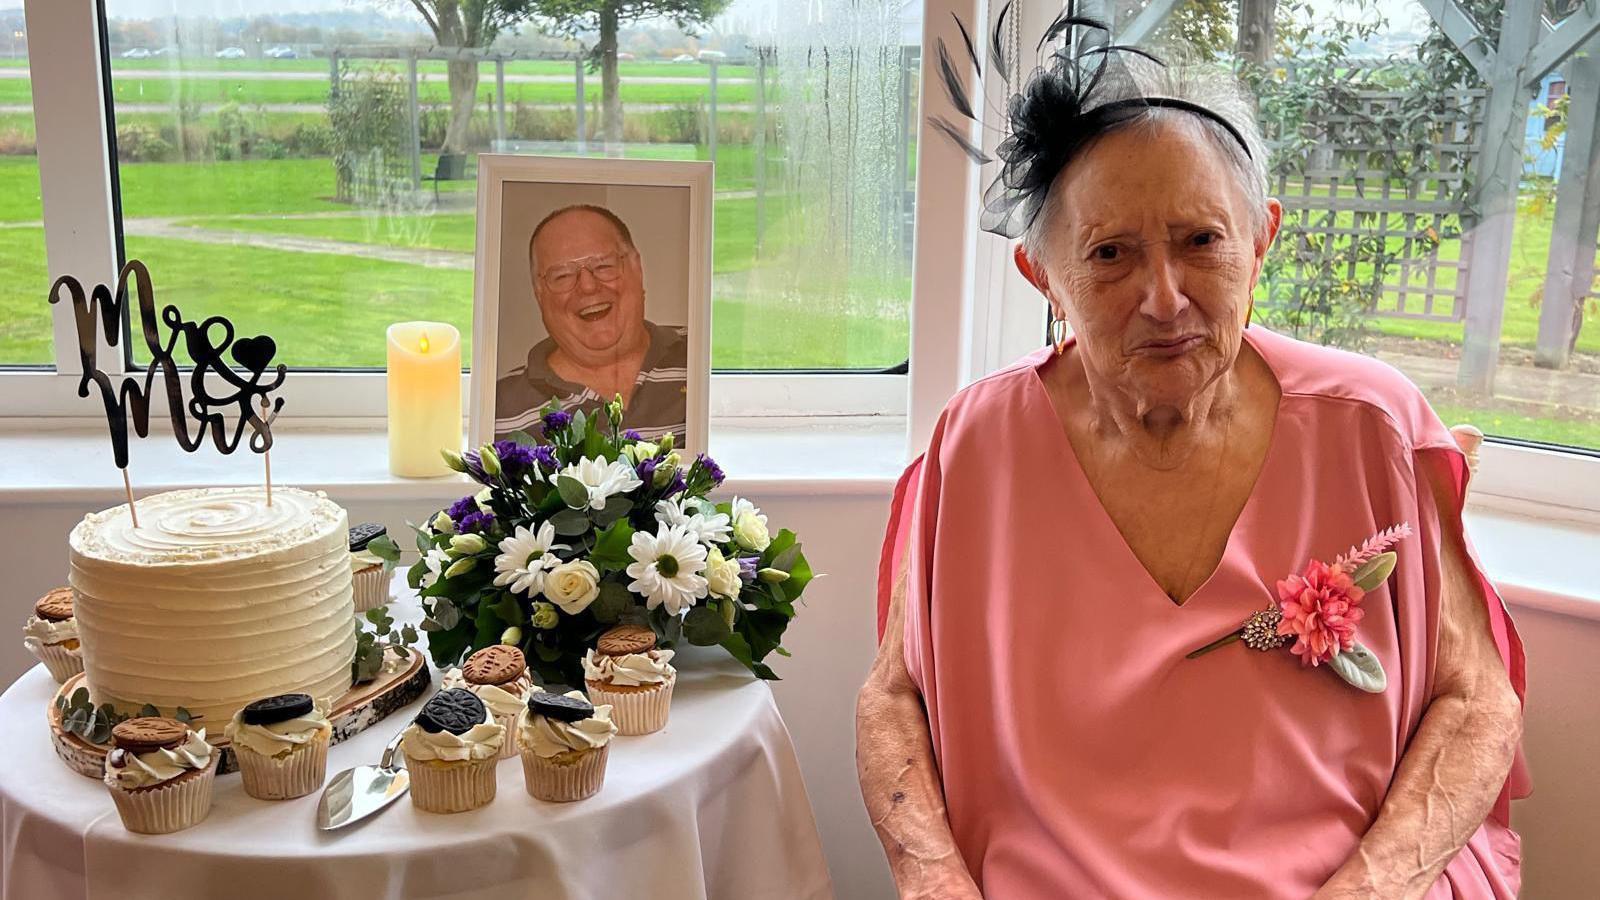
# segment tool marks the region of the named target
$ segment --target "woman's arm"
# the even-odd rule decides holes
[[[1434,466],[1426,470],[1441,528],[1442,577],[1439,633],[1434,692],[1377,818],[1353,854],[1316,896],[1320,900],[1343,898],[1421,898],[1487,817],[1507,778],[1522,731],[1521,707],[1492,638],[1482,588],[1466,553],[1449,474]]]
[[[857,768],[863,796],[870,818],[884,847],[901,898],[928,898],[932,900],[981,900],[981,896],[958,851],[947,820],[942,788],[933,755],[928,724],[920,696],[905,666],[903,652],[905,617],[906,558],[902,557],[899,576],[892,592],[886,628],[877,657],[857,700]]]

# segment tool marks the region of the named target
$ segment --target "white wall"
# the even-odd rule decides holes
[[[773,687],[798,751],[839,898],[850,900],[894,897],[880,849],[865,817],[854,776],[853,699],[875,649],[873,589],[878,549],[887,513],[889,485],[881,481],[819,493],[760,485],[750,490],[777,524],[800,533],[815,569],[826,574],[807,591],[806,603],[786,642],[795,657],[772,660],[784,680]],[[1530,669],[1526,745],[1536,793],[1516,806],[1516,825],[1524,835],[1525,897],[1534,899],[1591,896],[1600,872],[1600,775],[1594,770],[1600,758],[1600,622],[1519,607],[1514,611],[1527,648]],[[0,572],[5,573],[7,603],[0,619],[20,625],[37,595],[63,581],[66,563],[65,535],[86,510],[116,502],[110,493],[94,501],[21,503],[0,494]],[[396,530],[430,503],[348,502],[353,520],[378,520]],[[18,637],[0,643],[0,682],[7,683],[32,663]]]

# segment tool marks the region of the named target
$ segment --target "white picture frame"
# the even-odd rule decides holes
[[[480,446],[497,438],[496,397],[500,379],[512,377],[518,363],[511,350],[534,354],[531,338],[543,334],[552,342],[548,327],[528,321],[542,316],[534,298],[528,248],[533,229],[551,212],[580,204],[603,206],[627,222],[643,273],[646,318],[655,314],[674,327],[681,321],[687,343],[684,388],[684,430],[675,437],[688,455],[706,450],[709,414],[713,185],[712,162],[485,154],[478,155],[478,182],[468,434],[470,446]],[[665,286],[668,299],[652,302],[649,288]],[[538,436],[537,427],[521,429]]]

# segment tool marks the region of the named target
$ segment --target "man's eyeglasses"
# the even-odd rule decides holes
[[[577,286],[581,272],[586,270],[598,281],[609,284],[617,281],[622,276],[622,258],[620,254],[606,254],[555,265],[546,270],[541,277],[547,287],[559,293],[569,292]]]

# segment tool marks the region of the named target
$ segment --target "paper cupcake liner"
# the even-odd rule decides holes
[[[537,799],[556,802],[570,802],[584,799],[598,793],[603,784],[610,744],[601,747],[581,752],[576,760],[563,764],[541,757],[530,751],[523,751],[521,755],[526,787],[529,794]]]
[[[56,682],[64,683],[73,676],[84,671],[81,650],[69,649],[60,644],[41,644],[36,649],[31,648],[34,654],[46,667]]]
[[[205,818],[212,807],[212,790],[220,752],[213,751],[211,765],[203,773],[182,775],[168,783],[144,789],[128,790],[107,782],[112,798],[127,831],[144,834],[166,834],[189,828]]]
[[[661,730],[667,722],[676,676],[675,672],[662,685],[651,690],[632,692],[616,692],[607,690],[605,685],[594,682],[586,682],[586,688],[591,702],[596,705],[608,704],[612,706],[612,720],[618,727],[618,733],[627,736],[636,736],[648,734]]]
[[[505,730],[500,753],[496,760],[510,759],[518,754],[519,743],[516,737],[518,730],[517,726],[518,714],[498,715],[496,720]]]
[[[386,605],[389,601],[388,588],[389,582],[381,565],[357,571],[353,575],[353,595],[355,612],[362,613],[373,608]]]
[[[498,757],[483,760],[453,761],[440,766],[431,762],[418,762],[406,759],[411,781],[410,794],[416,808],[422,811],[436,813],[454,813],[467,811],[484,806],[494,799],[497,785],[496,768]]]
[[[282,758],[262,755],[240,745],[235,744],[234,749],[245,791],[249,796],[263,800],[281,800],[303,797],[321,788],[325,779],[327,756],[331,733],[325,735],[292,751]]]

